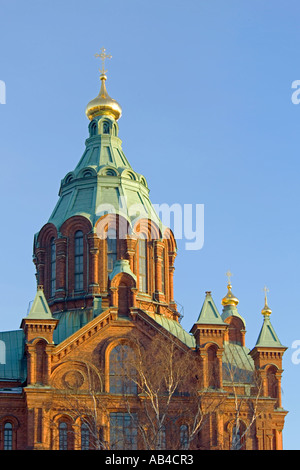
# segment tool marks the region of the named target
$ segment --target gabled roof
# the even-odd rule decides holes
[[[222,319],[214,302],[210,292],[207,292],[206,295],[202,308],[199,315],[198,319],[195,324],[212,324],[225,325],[224,321]]]

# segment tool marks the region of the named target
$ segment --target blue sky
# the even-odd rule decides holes
[[[35,294],[34,266],[32,262],[33,235],[46,223],[57,201],[60,182],[67,172],[74,169],[83,152],[87,131],[86,104],[99,93],[99,63],[93,56],[103,47],[114,56],[108,65],[108,93],[122,104],[123,115],[119,122],[123,149],[133,168],[147,177],[152,203],[205,204],[205,244],[200,251],[186,251],[184,240],[179,240],[175,276],[175,299],[184,306],[183,326],[189,330],[197,318],[207,290],[211,290],[215,302],[221,312],[221,299],[226,293],[226,270],[231,269],[233,292],[240,299],[239,310],[246,320],[246,343],[250,349],[254,346],[262,324],[263,288],[267,284],[269,304],[273,311],[271,321],[282,343],[288,347],[283,360],[283,406],[289,411],[284,431],[284,448],[300,449],[298,425],[300,414],[298,400],[300,366],[292,362],[293,342],[300,339],[300,315],[298,311],[300,222],[299,217],[299,154],[300,106],[292,103],[292,81],[300,80],[299,37],[299,1],[234,0],[164,0],[66,1],[0,0],[0,79],[6,84],[6,105],[0,104],[0,193],[2,214],[0,292],[0,331],[18,329]]]

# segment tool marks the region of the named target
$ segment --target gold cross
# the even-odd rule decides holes
[[[100,71],[102,75],[105,75],[107,71],[105,69],[105,59],[110,59],[113,57],[109,54],[106,54],[106,49],[104,48],[102,48],[100,54],[95,54],[96,59],[97,58],[100,58],[102,61],[102,70],[98,70]]]
[[[228,284],[231,284],[231,279],[230,279],[232,276],[232,274],[229,270],[228,272],[227,270],[226,275],[228,279]]]
[[[267,292],[269,292],[269,289],[265,286],[263,289],[263,290],[265,293],[265,304],[267,304]]]

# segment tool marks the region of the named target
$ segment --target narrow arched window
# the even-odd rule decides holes
[[[167,449],[166,448],[166,430],[164,424],[159,430],[157,438],[157,448],[161,450]]]
[[[232,429],[232,450],[244,450],[245,448],[245,425],[241,422],[239,422],[234,425]]]
[[[219,379],[218,372],[218,367],[217,352],[215,347],[214,346],[210,346],[207,350],[207,357],[208,365],[207,369],[208,373],[208,386],[212,388],[217,388],[218,386]]]
[[[185,424],[184,424],[180,426],[180,448],[184,450],[188,449],[189,440],[188,437],[188,426]]]
[[[97,135],[97,126],[96,122],[94,122],[91,124],[90,131],[90,136],[94,136]]]
[[[63,422],[60,422],[59,425],[59,450],[68,450],[68,428],[67,423]]]
[[[106,121],[104,121],[103,124],[103,134],[109,134],[110,128],[109,123]]]
[[[79,291],[83,290],[83,232],[78,230],[75,234],[75,246],[74,253],[75,271],[74,275],[75,275],[74,283],[75,291]]]
[[[56,286],[56,249],[55,240],[53,237],[50,242],[50,295],[52,298],[55,294]]]
[[[107,271],[109,275],[113,270],[115,263],[117,259],[117,241],[116,230],[112,229],[109,229],[107,233]]]
[[[109,361],[110,390],[110,393],[115,394],[121,394],[125,395],[137,393],[137,386],[135,381],[136,371],[134,365],[134,354],[130,347],[123,344],[119,344],[111,351]]]
[[[90,440],[89,428],[87,424],[88,423],[82,423],[81,428],[81,450],[89,450],[89,438]]]
[[[4,426],[4,450],[12,450],[12,445],[13,429],[12,425],[10,422],[6,422]]]
[[[165,252],[163,248],[162,253],[161,270],[161,280],[162,292],[165,293]]]
[[[267,370],[267,380],[268,392],[268,396],[272,398],[277,398],[278,396],[278,381],[276,377],[276,368],[271,366]]]
[[[140,291],[145,293],[148,291],[147,286],[148,282],[147,273],[147,266],[148,262],[147,257],[147,239],[143,238],[140,238],[139,241],[139,289]]]

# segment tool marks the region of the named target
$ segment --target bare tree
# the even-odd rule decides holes
[[[170,336],[166,337],[158,333],[147,343],[141,341],[138,336],[134,335],[130,338],[133,347],[127,361],[127,367],[123,374],[136,385],[140,403],[140,411],[135,414],[137,427],[143,442],[143,448],[151,450],[164,448],[173,449],[189,449],[199,432],[206,423],[212,413],[218,409],[224,401],[224,395],[210,389],[201,390],[197,373],[197,357],[194,351],[183,347]],[[131,413],[129,400],[127,408]]]

